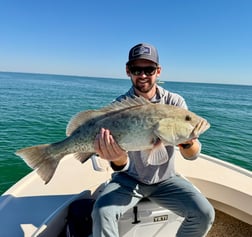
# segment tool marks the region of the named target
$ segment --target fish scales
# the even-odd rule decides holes
[[[39,145],[26,148],[17,151],[16,154],[22,157],[27,164],[32,168],[37,170],[37,172],[46,183],[50,181],[61,159],[68,154],[75,153],[75,157],[84,163],[95,152],[94,147],[94,141],[101,128],[109,129],[114,138],[121,147],[127,151],[144,151],[142,159],[149,165],[159,165],[167,162],[168,156],[165,147],[167,145],[176,145],[197,137],[208,129],[210,125],[205,119],[192,112],[179,107],[163,104],[153,104],[142,97],[136,97],[134,98],[127,98],[120,102],[116,102],[99,110],[82,111],[72,118],[69,123],[66,130],[67,137],[63,140],[52,144]]]

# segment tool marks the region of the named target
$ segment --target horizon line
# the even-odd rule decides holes
[[[109,79],[126,80],[130,80],[127,78],[112,77],[104,76],[89,76],[85,75],[69,74],[55,73],[37,72],[32,72],[14,71],[1,71],[0,69],[0,73],[8,73],[27,74],[32,74],[45,75],[64,76],[80,77],[93,78]],[[196,81],[185,81],[163,80],[164,79],[160,80],[160,79],[158,80],[163,82],[182,83],[187,83],[204,84],[208,84],[227,85],[231,85],[248,86],[252,86],[252,84],[241,83],[237,83],[231,82],[233,83],[221,82],[214,82]]]

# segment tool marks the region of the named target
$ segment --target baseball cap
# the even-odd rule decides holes
[[[149,44],[145,43],[141,43],[134,46],[134,47],[130,49],[129,53],[128,60],[127,64],[132,61],[139,59],[144,59],[149,60],[157,64],[159,64],[159,58],[157,49],[153,46]]]

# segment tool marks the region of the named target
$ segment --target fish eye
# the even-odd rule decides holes
[[[185,120],[187,121],[191,121],[192,119],[190,115],[186,115]]]

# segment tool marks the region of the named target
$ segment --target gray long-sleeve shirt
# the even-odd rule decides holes
[[[122,171],[127,173],[130,176],[143,183],[148,184],[154,184],[162,181],[169,178],[175,174],[174,163],[175,156],[174,151],[174,146],[166,146],[167,153],[169,158],[167,162],[161,165],[150,165],[146,166],[141,158],[141,151],[132,151],[128,152],[128,163]],[[153,103],[158,103],[172,105],[180,107],[187,109],[186,103],[183,97],[175,93],[170,92],[159,86],[157,86],[156,94],[150,101]],[[133,86],[128,92],[120,96],[115,100],[119,101],[126,97],[134,97],[135,95]]]

